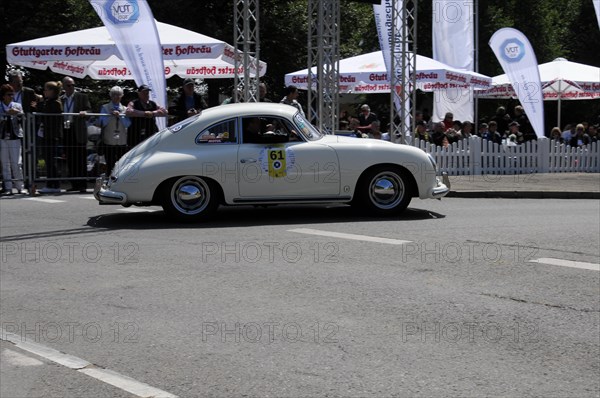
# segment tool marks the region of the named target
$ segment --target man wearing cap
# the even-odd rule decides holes
[[[483,122],[479,124],[479,130],[477,135],[483,139],[491,141],[492,140],[492,136],[489,130],[488,124]]]
[[[520,124],[518,122],[514,121],[509,124],[509,130],[508,141],[509,143],[520,144],[523,142],[523,136],[522,132],[519,131]]]
[[[359,125],[357,128],[363,133],[368,134],[370,131],[372,126],[371,125],[374,121],[378,121],[378,117],[375,113],[371,112],[369,105],[365,104],[360,107],[360,114],[358,115]]]
[[[147,84],[141,84],[138,89],[138,99],[129,102],[125,114],[132,119],[132,123],[128,130],[128,146],[132,147],[143,141],[158,131],[158,128],[156,124],[155,117],[165,116],[168,114],[167,110],[149,99],[151,90]]]
[[[427,131],[426,124],[424,120],[419,120],[414,124],[416,125],[414,135],[414,140],[418,139],[425,142],[429,142],[429,135]]]
[[[173,112],[177,117],[177,121],[181,121],[191,116],[198,114],[204,109],[208,108],[208,105],[201,95],[195,92],[195,84],[194,80],[190,78],[186,78],[183,82],[181,94],[174,100]]]

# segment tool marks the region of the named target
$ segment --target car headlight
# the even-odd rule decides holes
[[[430,155],[432,154],[427,154],[428,157],[432,165],[435,172],[437,173],[437,165],[435,159]]]

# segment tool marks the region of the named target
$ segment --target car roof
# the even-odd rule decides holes
[[[217,106],[202,110],[201,119],[208,118],[220,119],[229,117],[248,116],[258,116],[266,114],[288,117],[293,117],[298,111],[295,107],[285,104],[261,102],[256,102],[252,103],[236,103]]]

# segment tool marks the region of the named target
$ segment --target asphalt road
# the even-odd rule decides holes
[[[600,393],[600,273],[597,269],[600,240],[600,203],[595,200],[462,199],[414,200],[404,215],[390,220],[359,217],[348,207],[285,206],[266,208],[221,208],[216,220],[202,224],[179,224],[169,220],[159,208],[130,209],[97,205],[90,195],[45,196],[58,202],[50,203],[18,197],[1,199],[0,338],[1,396],[65,396],[80,397],[145,396],[90,377],[88,370],[106,369],[168,394],[184,397],[209,396],[427,396],[494,396],[597,397]],[[33,352],[42,345],[91,364],[69,369]]]

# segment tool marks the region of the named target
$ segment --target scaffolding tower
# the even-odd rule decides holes
[[[309,31],[308,36],[308,119],[322,131],[331,134],[337,129],[339,89],[340,0],[308,0]],[[390,96],[390,137],[394,142],[405,143],[407,137],[412,137],[416,104],[416,61],[417,39],[417,0],[388,0],[391,4],[392,41],[390,45],[391,57]],[[260,47],[259,32],[259,0],[235,0],[234,15],[236,24],[234,33],[236,50],[235,65],[235,87],[240,90],[234,94],[235,101],[257,102],[259,93],[259,51]],[[252,69],[257,72],[254,78],[249,75]],[[238,72],[240,66],[245,73],[241,77]],[[316,68],[316,73],[312,73],[312,67]],[[239,66],[239,57],[243,61]],[[238,94],[242,98],[235,98]]]
[[[234,39],[235,47],[234,66],[235,70],[234,81],[234,89],[233,97],[235,102],[259,102],[259,72],[260,46],[259,23],[259,0],[236,0],[234,3]],[[250,71],[255,70],[255,75],[251,78]],[[240,68],[243,68],[243,76],[239,72]]]
[[[308,85],[307,104],[309,120],[322,131],[332,135],[337,128],[338,119],[339,71],[340,15],[340,0],[308,0],[308,7],[309,26],[308,39]],[[316,73],[312,74],[312,67],[316,68]]]
[[[415,128],[414,123],[416,108],[416,66],[417,44],[417,0],[392,0],[392,29],[393,37],[397,39],[400,43],[390,43],[391,52],[390,101],[390,137],[392,141],[403,144],[412,142],[412,138]]]

